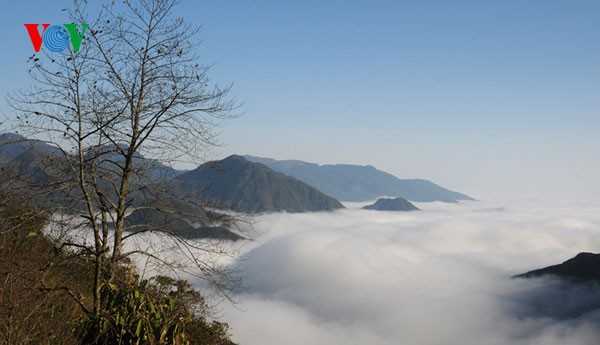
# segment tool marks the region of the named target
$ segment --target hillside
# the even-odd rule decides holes
[[[328,195],[330,195],[339,200],[356,202],[372,200],[381,196],[388,196],[399,197],[416,202],[430,202],[434,201],[453,202],[464,200],[474,200],[466,195],[446,189],[429,181],[420,179],[400,179],[388,173],[379,170],[372,166],[364,166],[343,164],[329,165],[321,165],[295,160],[278,160],[249,156],[244,157],[251,161],[261,163],[276,171],[300,180]]]
[[[586,253],[579,253],[578,255],[560,264],[551,266],[544,268],[535,270],[515,276],[515,278],[531,278],[543,276],[555,276],[578,282],[596,281],[600,282],[600,254]]]
[[[184,195],[200,200],[207,200],[213,203],[215,207],[250,213],[271,212],[289,212],[294,213],[303,212],[328,211],[344,207],[338,201],[324,194],[312,187],[296,179],[274,171],[262,164],[251,162],[241,156],[233,155],[220,161],[207,162],[194,170],[180,175],[173,180],[174,188]]]
[[[186,281],[157,276],[147,280],[132,274],[135,270],[127,263],[121,263],[117,268],[117,273],[106,293],[114,296],[106,306],[107,315],[120,315],[120,319],[104,318],[106,330],[119,330],[117,334],[110,332],[101,333],[106,341],[92,341],[97,334],[86,308],[90,308],[92,299],[94,266],[89,254],[66,250],[64,246],[45,236],[43,229],[46,220],[43,214],[28,206],[26,200],[13,197],[5,198],[0,194],[0,271],[2,275],[0,282],[0,344],[116,344],[120,343],[159,344],[172,344],[173,335],[183,330],[192,344],[235,345],[230,339],[227,323],[213,321],[203,296]],[[150,315],[154,316],[150,325],[156,329],[158,335],[146,333],[144,338],[140,337],[140,319]],[[131,336],[132,341],[121,341],[121,335]],[[155,339],[159,337],[166,340],[159,342],[147,339]]]

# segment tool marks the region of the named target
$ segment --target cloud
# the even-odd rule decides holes
[[[574,287],[552,280],[509,279],[512,275],[563,261],[582,251],[597,251],[600,246],[600,213],[596,207],[569,203],[550,205],[535,201],[515,201],[508,203],[419,204],[424,211],[408,213],[390,213],[352,209],[328,213],[265,215],[258,219],[256,227],[263,235],[243,250],[243,277],[246,288],[240,295],[241,304],[227,307],[223,314],[238,342],[248,345],[299,344],[597,344],[600,337],[600,289],[593,287]]]

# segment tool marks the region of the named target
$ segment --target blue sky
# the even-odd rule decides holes
[[[205,63],[216,63],[209,75],[214,82],[234,84],[233,94],[245,102],[241,117],[223,124],[221,140],[226,145],[213,151],[216,159],[236,152],[276,158],[293,158],[322,163],[370,164],[401,177],[426,178],[443,185],[481,198],[492,198],[501,193],[513,192],[525,195],[600,193],[600,36],[600,1],[258,1],[208,0],[182,2],[177,11],[187,21],[203,25],[200,55]],[[22,23],[42,21],[63,23],[65,14],[59,10],[69,6],[70,1],[42,2],[34,1],[12,5],[0,13],[4,44],[0,57],[3,78],[0,84],[0,93],[28,84],[24,60],[31,54],[31,46]],[[11,113],[2,105],[2,117]]]

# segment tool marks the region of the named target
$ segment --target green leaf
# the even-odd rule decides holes
[[[156,314],[157,314],[155,306],[152,300],[149,300],[150,310],[151,313]]]
[[[138,322],[136,330],[136,336],[138,336],[139,337],[141,333],[142,328],[142,324],[143,320],[140,319]]]
[[[107,333],[109,328],[109,320],[107,319],[105,319],[102,326],[102,331],[103,333]]]
[[[164,340],[167,335],[168,329],[167,327],[163,327],[162,331],[161,329],[160,340]]]

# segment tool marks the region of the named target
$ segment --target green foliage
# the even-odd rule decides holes
[[[105,284],[102,288],[102,297],[106,304],[99,318],[85,318],[81,324],[82,334],[82,344],[96,344],[100,345],[117,344],[137,344],[170,345],[191,344],[224,345],[233,344],[228,338],[227,332],[228,328],[226,324],[217,322],[209,322],[202,316],[206,311],[206,305],[203,298],[185,281],[178,281],[165,277],[157,277],[151,282],[144,280],[122,285],[113,283]]]

